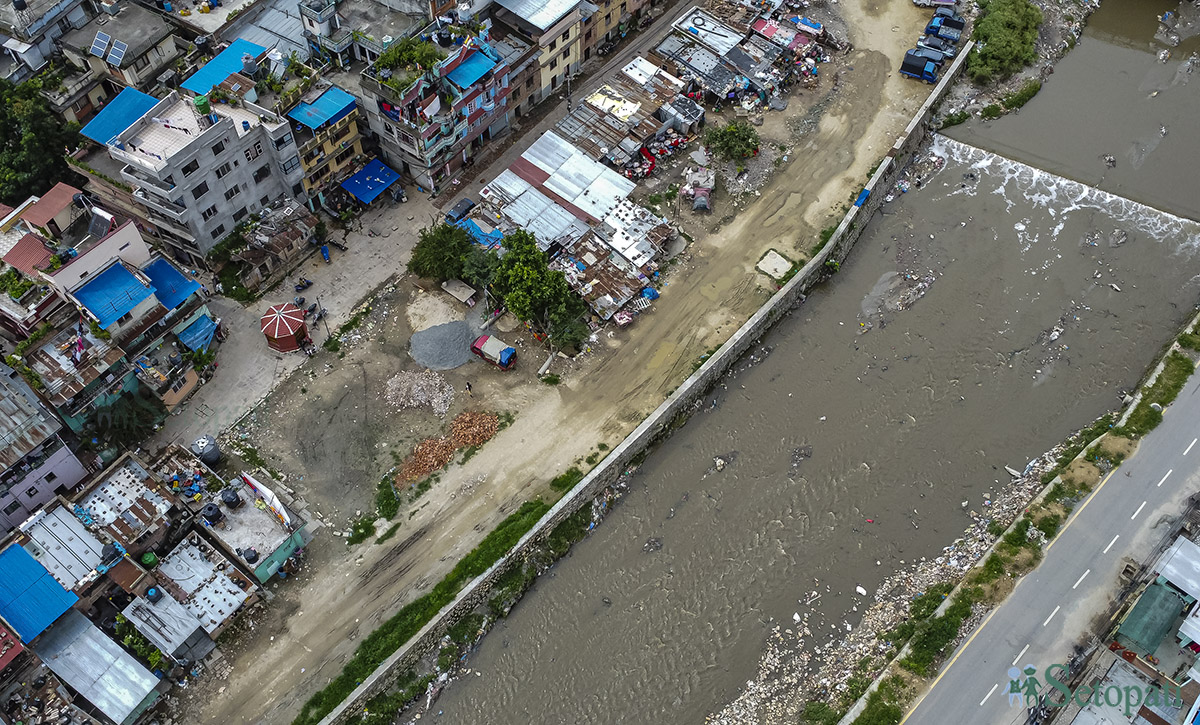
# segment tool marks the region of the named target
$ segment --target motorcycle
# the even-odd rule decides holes
[[[305,311],[304,316],[306,318],[314,313],[318,307],[317,303],[313,302]]]
[[[334,246],[340,250],[344,252],[348,251],[348,247],[344,244],[335,240],[330,239],[328,243]]]
[[[313,285],[312,281],[302,277],[296,285],[294,285],[294,289],[296,292],[300,292]]]
[[[293,303],[297,308],[303,307],[305,300],[304,296],[297,296],[293,298]]]
[[[320,249],[322,255],[324,260],[328,265],[331,261],[328,245],[322,245]]]
[[[314,318],[314,322],[321,320],[327,313],[327,309],[323,307],[317,310]]]

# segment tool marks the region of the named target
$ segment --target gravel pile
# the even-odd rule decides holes
[[[435,370],[448,370],[462,366],[471,360],[470,346],[474,338],[474,333],[465,321],[456,321],[434,326],[414,333],[410,339],[410,353],[414,360],[423,366]]]
[[[454,387],[438,373],[431,370],[426,370],[419,372],[400,372],[387,381],[385,394],[386,400],[398,409],[429,407],[439,416],[445,416],[454,397]]]

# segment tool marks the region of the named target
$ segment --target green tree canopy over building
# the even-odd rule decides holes
[[[47,101],[40,93],[43,80],[39,78],[17,85],[0,78],[0,202],[15,206],[30,196],[43,194],[67,175],[68,166],[64,156],[79,143],[78,124],[66,123],[52,111]]]

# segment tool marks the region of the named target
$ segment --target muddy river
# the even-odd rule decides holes
[[[447,723],[696,723],[721,710],[756,672],[771,627],[790,620],[809,591],[824,591],[812,629],[832,638],[854,621],[854,587],[871,589],[905,560],[935,555],[970,523],[960,501],[977,508],[1008,474],[1117,403],[1188,315],[1200,294],[1200,225],[1160,210],[1197,215],[1197,197],[1187,175],[1200,149],[1187,130],[1197,111],[1197,87],[1180,68],[1185,52],[1158,63],[1154,15],[1171,6],[1163,3],[1109,0],[1095,16],[1085,39],[1020,115],[935,141],[945,166],[923,186],[884,206],[838,275],[781,323],[693,419],[644,463],[629,493],[604,524],[545,576],[472,656],[470,666],[483,672],[450,686],[438,704]],[[707,472],[718,454],[733,461],[720,472]],[[661,551],[642,551],[651,536],[662,540]],[[1100,157],[1115,155],[1112,169]]]

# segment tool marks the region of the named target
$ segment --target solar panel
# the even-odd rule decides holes
[[[90,54],[99,57],[103,57],[111,38],[109,35],[98,31],[94,39],[90,49]]]
[[[112,48],[106,60],[107,63],[119,67],[128,48],[127,44],[118,40],[114,40]]]

